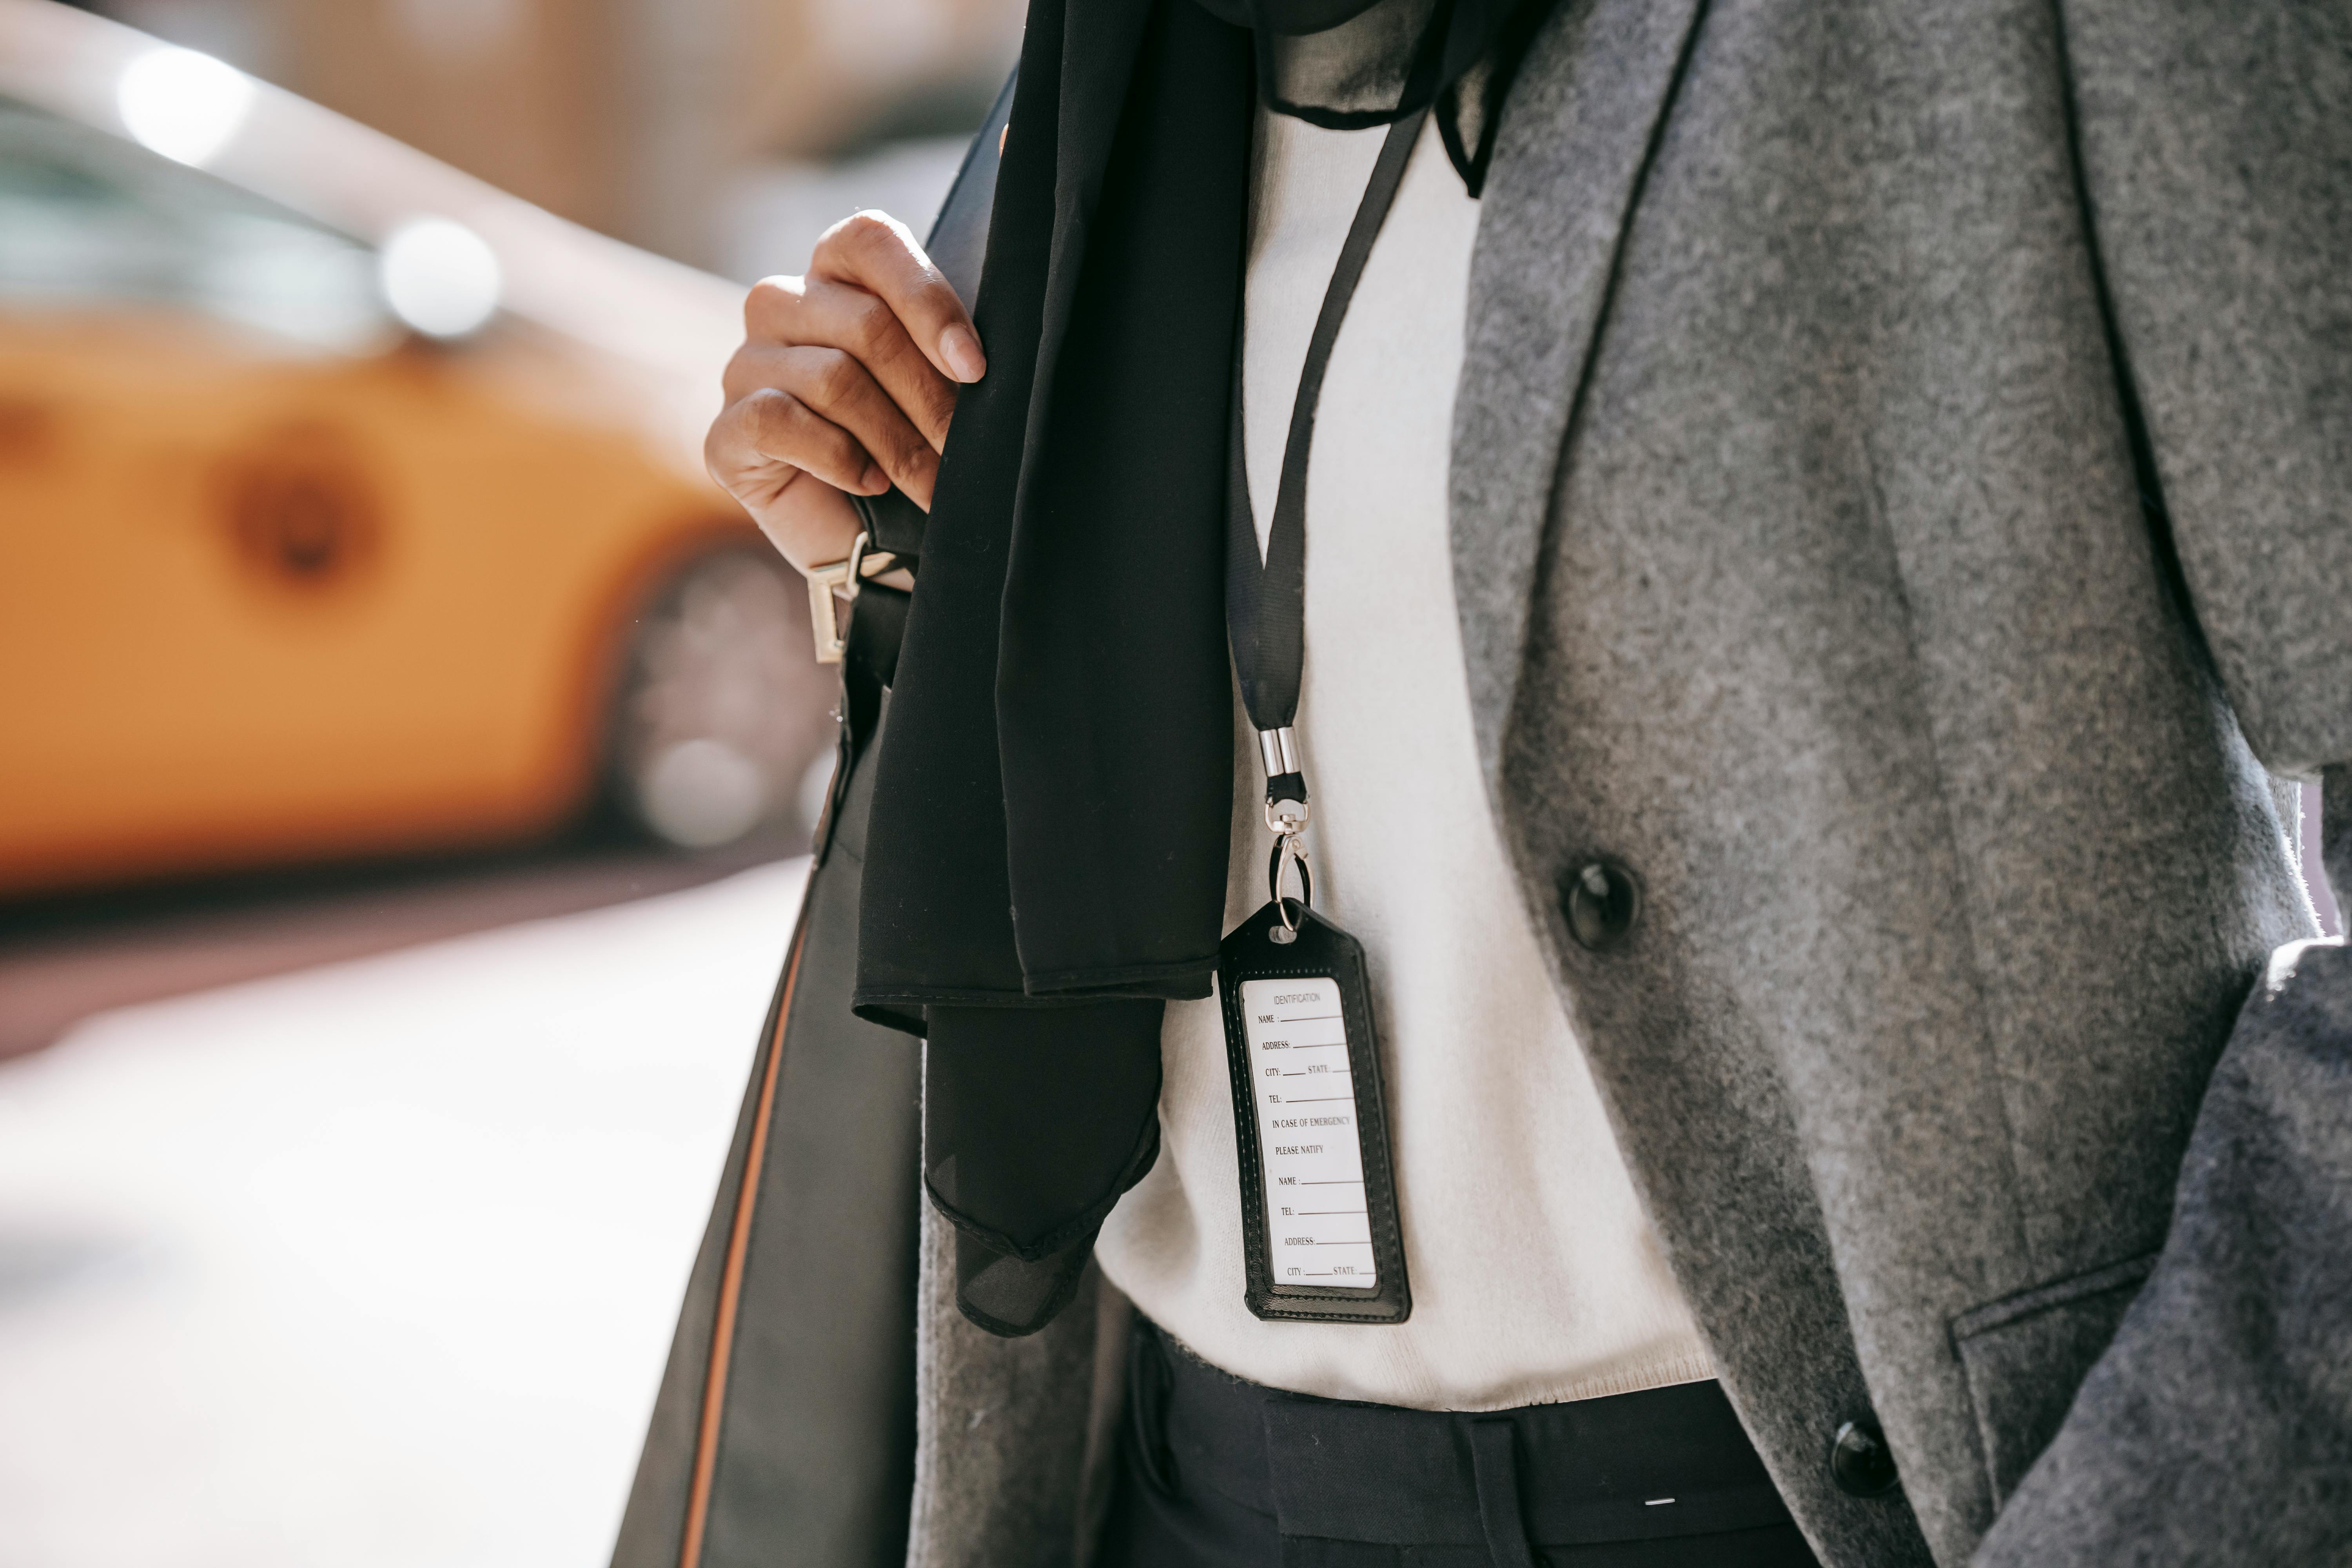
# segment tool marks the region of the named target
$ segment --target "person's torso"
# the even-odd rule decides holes
[[[1624,1392],[1711,1375],[1706,1352],[1640,1209],[1496,837],[1477,769],[1451,581],[1446,500],[1451,414],[1476,211],[1432,127],[1425,131],[1336,342],[1318,412],[1307,503],[1306,665],[1297,724],[1317,813],[1310,836],[1318,909],[1364,942],[1370,960],[1414,1314],[1397,1327],[1258,1321],[1244,1308],[1235,1139],[1223,1032],[1215,999],[1171,1005],[1164,1036],[1163,1155],[1110,1217],[1097,1249],[1108,1274],[1149,1314],[1213,1365],[1276,1388],[1432,1408],[1485,1409]],[[1384,132],[1335,132],[1263,116],[1246,298],[1244,392],[1246,463],[1263,543],[1300,368],[1327,282]],[[1254,736],[1239,721],[1229,926],[1264,901],[1265,835]]]

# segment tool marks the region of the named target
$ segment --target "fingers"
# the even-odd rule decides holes
[[[938,450],[859,361],[842,350],[812,346],[772,347],[746,344],[730,366],[729,382],[750,387],[736,402],[759,410],[757,424],[744,426],[743,435],[761,456],[800,465],[846,489],[866,494],[864,464],[847,472],[852,482],[844,482],[835,435],[816,428],[803,416],[811,415],[850,438],[862,456],[877,464],[884,477],[928,510],[939,465]],[[797,408],[773,406],[779,397]]]
[[[974,383],[985,374],[986,363],[977,334],[961,301],[903,224],[881,212],[865,211],[840,221],[820,239],[812,260],[810,279],[846,284],[878,297],[904,326],[910,339],[940,374],[957,383]]]
[[[780,494],[802,474],[854,494],[877,494],[887,487],[887,477],[855,437],[789,393],[764,387],[730,405],[714,424],[706,443],[706,460],[715,479],[749,504],[768,490]]]
[[[754,288],[746,306],[747,342],[723,378],[724,390],[730,402],[763,384],[761,376],[773,367],[761,351],[800,346],[828,347],[856,357],[935,451],[941,450],[955,405],[957,384],[941,374],[914,342],[905,325],[880,298],[853,286],[813,278],[769,278]]]

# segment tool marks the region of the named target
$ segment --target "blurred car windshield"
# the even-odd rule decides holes
[[[0,310],[36,311],[141,301],[197,310],[220,321],[267,332],[289,348],[359,353],[389,341],[394,331],[379,292],[374,255],[365,247],[232,185],[94,130],[0,99]]]

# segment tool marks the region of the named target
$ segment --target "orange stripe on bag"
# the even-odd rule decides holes
[[[806,927],[804,921],[795,931],[773,1029],[766,1049],[760,1096],[735,1208],[717,1307],[680,1560],[681,1568],[698,1568],[704,1542],[734,1329],[782,1052],[782,1047]]]

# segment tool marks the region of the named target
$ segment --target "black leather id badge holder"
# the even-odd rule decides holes
[[[1286,925],[1282,907],[1270,902],[1232,931],[1221,944],[1219,976],[1236,1123],[1246,1272],[1245,1304],[1255,1315],[1269,1321],[1392,1323],[1407,1320],[1411,1306],[1390,1155],[1381,1069],[1361,944],[1294,900],[1286,900],[1296,931]]]

